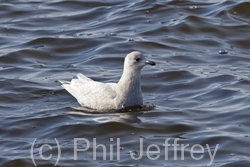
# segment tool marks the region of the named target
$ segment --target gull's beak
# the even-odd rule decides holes
[[[151,66],[157,65],[152,61],[147,60],[145,63],[145,65],[153,65]]]

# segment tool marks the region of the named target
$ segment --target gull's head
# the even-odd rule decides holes
[[[139,70],[146,65],[152,65],[152,66],[156,64],[152,61],[147,60],[143,54],[137,51],[134,51],[130,53],[126,56],[124,66],[128,66],[127,67]]]

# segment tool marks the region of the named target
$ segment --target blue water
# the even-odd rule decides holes
[[[0,166],[5,167],[28,166],[60,166],[64,167],[81,166],[135,166],[144,167],[167,166],[183,166],[201,167],[209,165],[215,167],[249,167],[250,163],[249,145],[250,125],[249,117],[250,101],[250,42],[249,38],[250,22],[250,3],[246,1],[221,0],[197,1],[193,0],[185,1],[168,0],[108,1],[87,1],[83,0],[67,1],[60,0],[44,1],[39,0],[33,1],[7,0],[0,3],[0,141]],[[141,79],[144,102],[156,106],[148,111],[135,111],[131,112],[94,114],[76,110],[80,106],[72,96],[62,88],[57,80],[70,80],[79,72],[97,81],[104,82],[117,82],[122,72],[124,56],[135,49],[141,52],[149,59],[155,62],[156,66],[143,68]],[[96,149],[97,144],[104,144]]]

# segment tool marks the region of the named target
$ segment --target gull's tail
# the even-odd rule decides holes
[[[78,99],[79,94],[78,90],[79,86],[80,85],[84,84],[90,81],[94,81],[93,80],[87,77],[80,73],[79,73],[75,76],[77,76],[77,79],[72,79],[71,82],[62,80],[57,80],[62,84],[61,86],[65,89],[73,96],[77,99]]]
[[[72,87],[71,86],[71,82],[62,80],[58,80],[62,85],[61,86],[65,89],[73,96],[76,98],[75,94],[76,96],[76,90]]]

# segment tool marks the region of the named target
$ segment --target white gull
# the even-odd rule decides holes
[[[59,81],[62,83],[62,87],[66,89],[70,94],[76,98],[79,103],[84,107],[92,109],[101,111],[102,110],[116,110],[136,106],[143,105],[143,100],[141,91],[140,78],[141,69],[146,65],[155,65],[155,63],[146,59],[143,54],[137,51],[133,51],[125,57],[123,73],[118,83],[103,83],[95,81],[85,76],[81,73],[77,74],[77,79],[72,79],[71,82],[65,81]]]

